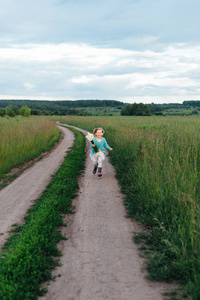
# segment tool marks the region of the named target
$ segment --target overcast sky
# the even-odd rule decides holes
[[[185,100],[200,100],[200,0],[33,0],[0,0],[0,99],[7,99],[111,99],[125,102],[162,103],[181,103]]]

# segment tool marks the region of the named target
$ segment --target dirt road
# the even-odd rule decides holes
[[[37,199],[41,194],[48,184],[50,180],[52,175],[57,171],[59,167],[62,163],[66,155],[66,151],[73,145],[74,136],[71,131],[63,127],[59,127],[63,133],[64,137],[56,148],[49,154],[44,158],[36,163],[28,169],[19,177],[9,185],[0,191],[0,248],[4,243],[9,235],[8,231],[11,229],[11,225],[15,223],[22,223],[25,215],[27,211],[33,204],[33,200]]]
[[[114,175],[114,170],[107,157],[103,164],[103,176],[99,179],[97,175],[92,175],[92,163],[89,157],[89,143],[88,141],[86,168],[84,176],[79,179],[80,190],[79,195],[74,201],[76,208],[76,213],[70,217],[66,216],[66,222],[68,222],[68,226],[63,228],[63,233],[69,238],[68,241],[60,241],[59,248],[63,254],[61,258],[62,267],[58,267],[52,274],[57,277],[55,281],[52,281],[48,287],[48,294],[39,299],[72,300],[159,300],[163,299],[162,292],[170,287],[166,284],[162,284],[148,281],[144,277],[145,275],[141,271],[143,259],[138,256],[138,250],[136,245],[132,242],[133,232],[139,230],[138,225],[125,217],[126,213],[123,204],[123,196],[120,192],[119,187]]]

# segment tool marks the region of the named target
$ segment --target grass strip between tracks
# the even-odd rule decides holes
[[[69,128],[75,133],[75,139],[73,147],[68,153],[61,167],[53,177],[45,192],[35,203],[33,207],[29,210],[25,220],[25,224],[21,226],[17,225],[14,229],[15,234],[11,236],[4,246],[0,259],[0,299],[17,299],[36,299],[45,292],[45,288],[41,288],[41,283],[51,279],[51,270],[59,264],[57,256],[61,255],[57,247],[57,243],[62,239],[66,239],[59,231],[59,227],[63,225],[63,214],[69,213],[73,213],[72,200],[76,195],[78,185],[78,178],[80,171],[84,169],[85,159],[85,139],[83,134],[72,128]]]

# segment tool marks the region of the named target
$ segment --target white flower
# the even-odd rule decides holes
[[[88,135],[86,137],[90,142],[94,139],[94,135],[88,132]]]

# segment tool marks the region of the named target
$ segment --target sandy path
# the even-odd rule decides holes
[[[59,167],[62,163],[66,155],[66,151],[73,145],[74,136],[72,132],[65,128],[59,126],[59,129],[64,133],[64,137],[59,144],[53,151],[40,161],[36,163],[31,167],[25,171],[14,181],[9,185],[0,191],[0,248],[2,246],[9,235],[8,231],[11,229],[11,225],[15,223],[22,223],[25,215],[28,209],[32,206],[33,202],[32,201],[38,198],[41,194],[48,184],[50,180],[52,175],[57,171]]]
[[[55,281],[51,281],[48,287],[48,293],[39,299],[72,300],[158,300],[163,299],[162,293],[169,287],[167,284],[151,282],[145,279],[141,269],[143,259],[138,256],[138,251],[137,246],[132,242],[133,232],[139,229],[136,223],[125,217],[126,213],[123,203],[123,196],[120,192],[118,184],[114,176],[114,170],[107,157],[103,164],[103,176],[100,178],[92,174],[92,163],[89,157],[89,141],[87,147],[87,157],[85,175],[79,180],[80,190],[79,195],[74,201],[76,208],[76,213],[70,217],[66,216],[65,222],[69,222],[68,226],[63,228],[63,233],[69,238],[68,241],[60,241],[59,248],[63,254],[61,258],[62,267],[57,268],[53,273],[54,276],[58,276]]]

